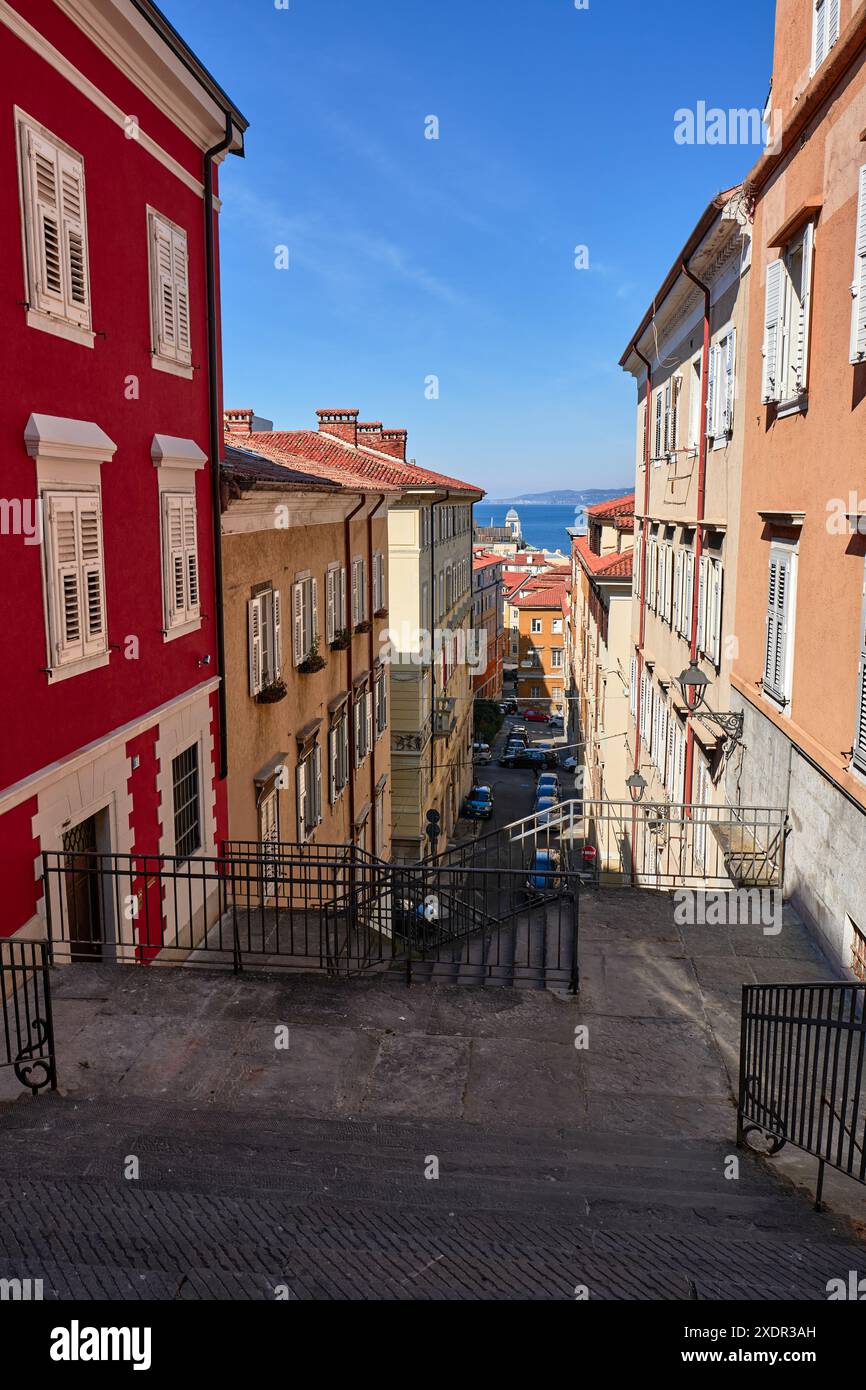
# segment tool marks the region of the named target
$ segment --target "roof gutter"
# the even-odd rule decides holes
[[[214,218],[213,159],[231,148],[234,136],[232,111],[225,111],[226,131],[224,138],[204,153],[204,198],[208,339],[208,373],[210,417],[210,467],[216,621],[217,664],[220,675],[218,690],[219,722],[219,780],[226,779],[228,768],[227,713],[226,686],[220,479],[222,442],[217,310],[216,259]]]

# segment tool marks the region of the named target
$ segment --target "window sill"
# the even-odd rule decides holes
[[[193,379],[194,371],[192,365],[183,364],[174,360],[161,357],[156,354],[151,353],[151,365],[156,370],[188,380]]]
[[[26,322],[28,327],[32,327],[86,347],[93,349],[96,336],[94,332],[55,316],[31,308],[26,311]]]
[[[163,629],[163,639],[164,643],[170,642],[188,635],[197,631],[201,628],[202,622],[200,616],[188,622],[170,629]]]
[[[800,414],[806,414],[808,410],[808,398],[805,396],[779,403],[776,408],[776,420]]]
[[[760,687],[761,695],[772,708],[783,715],[789,715],[791,706],[790,698],[783,698],[768,689],[761,683]]]
[[[49,685],[57,684],[65,680],[108,665],[110,660],[110,653],[106,652],[72,663],[51,669],[47,672]]]

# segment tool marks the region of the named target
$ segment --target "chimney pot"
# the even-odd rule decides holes
[[[319,432],[331,434],[355,446],[357,442],[358,418],[359,411],[355,409],[321,409],[317,411]]]
[[[239,434],[251,434],[253,427],[254,412],[252,408],[244,409],[224,410],[224,428],[225,432],[232,435]]]
[[[406,462],[406,453],[408,434],[406,429],[383,429],[381,436],[376,445],[380,450],[403,462]]]

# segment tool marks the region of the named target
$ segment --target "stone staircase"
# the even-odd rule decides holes
[[[866,1269],[866,1251],[844,1227],[812,1212],[804,1200],[750,1155],[740,1155],[740,1178],[725,1179],[730,1143],[560,1128],[473,1125],[468,1123],[279,1117],[272,1108],[216,1109],[130,1097],[100,1101],[43,1096],[8,1105],[0,1117],[0,1278],[41,1277],[47,1297],[205,1299],[573,1299],[580,1287],[595,1299],[824,1299],[828,1280]]]
[[[445,942],[429,955],[411,960],[412,982],[543,990],[565,991],[570,988],[572,952],[577,950],[577,904],[573,909],[558,900],[529,905],[501,922],[453,942]],[[394,961],[391,970],[406,975],[406,961]]]

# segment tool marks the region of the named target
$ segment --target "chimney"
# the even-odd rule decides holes
[[[357,427],[357,441],[359,445],[365,445],[372,448],[381,449],[382,421],[364,422],[359,421]]]
[[[408,432],[404,429],[382,429],[381,437],[376,446],[384,452],[405,463]]]
[[[224,429],[227,434],[234,435],[251,434],[253,427],[254,412],[251,408],[247,409],[224,410]]]
[[[354,446],[357,444],[358,410],[321,410],[317,410],[319,432],[333,435]]]

